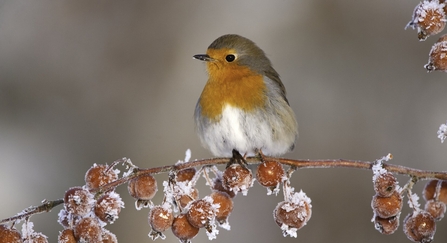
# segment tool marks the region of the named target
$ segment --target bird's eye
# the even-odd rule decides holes
[[[235,55],[231,54],[230,54],[225,57],[225,58],[227,62],[232,62],[236,59]]]

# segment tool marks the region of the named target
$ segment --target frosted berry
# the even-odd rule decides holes
[[[233,209],[233,201],[230,196],[226,193],[224,192],[216,191],[212,193],[211,193],[210,197],[213,199],[213,203],[219,205],[219,207],[216,213],[216,220],[221,224],[227,223],[227,219],[231,213]]]
[[[0,224],[0,243],[22,243],[21,235],[19,231],[17,229],[8,227],[6,225]]]
[[[101,220],[104,222],[108,223],[112,223],[117,219],[119,214],[124,206],[124,202],[123,202],[118,194],[114,192],[110,192],[112,193],[106,194],[104,195],[97,200],[94,211],[96,216]]]
[[[437,41],[438,42],[447,41],[447,34],[445,34],[441,36]],[[447,5],[446,6],[447,8]]]
[[[433,199],[429,200],[428,200],[425,205],[425,211],[426,211],[431,214],[433,218],[437,221],[441,220],[443,218],[446,211],[446,204],[440,201],[437,201]]]
[[[83,218],[76,224],[74,232],[75,237],[77,241],[84,242],[101,242],[102,240],[102,229],[99,222],[96,218],[86,217],[87,218]]]
[[[407,26],[414,27],[412,28],[417,28],[419,40],[425,40],[428,36],[437,34],[441,32],[444,28],[446,23],[446,16],[444,10],[445,4],[438,1],[429,1],[425,0],[416,6],[413,14],[413,18]]]
[[[445,203],[447,203],[447,181],[432,180],[428,182],[427,183],[423,191],[423,195],[425,200],[427,201],[432,199],[436,199]],[[438,183],[438,182],[442,184],[440,184],[440,191],[436,194]],[[435,193],[436,195],[437,198],[435,198]]]
[[[84,216],[88,214],[92,209],[94,201],[93,199],[93,195],[87,190],[80,187],[73,187],[66,191],[64,198],[64,205],[66,210],[70,213],[75,215]]]
[[[157,206],[153,207],[149,213],[148,221],[154,231],[161,232],[163,232],[168,229],[172,227],[174,216],[171,207],[167,204],[162,205],[164,206]]]
[[[215,177],[213,181],[213,190],[224,192],[228,194],[231,198],[234,198],[236,196],[235,192],[228,189],[223,186],[222,178],[218,177]]]
[[[58,239],[58,243],[76,243],[76,239],[75,239],[73,230],[71,229],[65,229],[59,233]]]
[[[392,173],[388,172],[384,173],[382,173],[376,176],[374,182],[374,189],[377,194],[382,197],[390,197],[394,192],[396,188],[397,182],[396,178],[395,177]]]
[[[116,235],[111,232],[108,230],[103,228],[102,231],[102,242],[100,243],[118,243],[118,241]]]
[[[447,41],[442,41],[434,44],[431,49],[429,55],[429,59],[428,63],[424,66],[427,71],[429,72],[437,70],[442,71],[447,71]]]
[[[177,199],[177,201],[180,205],[180,208],[186,208],[188,204],[198,199],[199,195],[199,191],[196,188],[192,187],[189,194],[178,194],[176,195]]]
[[[196,173],[196,170],[193,166],[192,168],[188,168],[181,170],[176,173],[176,181],[178,182],[191,181],[193,177],[194,177]]]
[[[403,202],[402,196],[396,191],[389,197],[382,197],[377,194],[373,197],[371,204],[374,214],[382,218],[389,218],[395,216],[400,212],[402,208]]]
[[[67,210],[63,209],[62,208],[58,214],[58,223],[62,225],[65,228],[72,228],[81,217],[82,216],[75,215],[67,212]]]
[[[434,236],[436,229],[436,225],[435,221],[431,215],[427,212],[423,211],[414,211],[405,218],[403,228],[404,232],[409,239],[415,242],[420,242],[427,243],[433,241]]]
[[[282,179],[284,175],[284,170],[281,164],[275,161],[265,161],[258,166],[256,176],[257,176],[257,180],[261,185],[265,187],[274,188],[278,186],[281,182]]]
[[[48,243],[47,235],[46,237],[45,235],[41,233],[37,233],[35,232],[29,236],[29,240],[26,240],[25,243]]]
[[[90,189],[95,189],[101,186],[103,186],[113,181],[118,179],[118,171],[111,168],[109,166],[100,164],[101,165],[94,164],[86,173],[85,178],[86,186]]]
[[[274,217],[277,224],[285,231],[292,229],[299,229],[306,225],[311,216],[311,207],[309,203],[305,201],[302,201],[298,204],[286,201],[278,203],[274,211]]]
[[[143,200],[151,200],[155,195],[158,189],[157,186],[157,181],[152,175],[146,174],[133,179],[129,181],[128,186],[128,190],[130,195],[136,199]]]
[[[210,221],[214,219],[216,215],[216,211],[215,208],[212,203],[212,199],[208,200],[204,198],[205,199],[198,200],[192,203],[189,210],[187,214],[188,221],[189,221],[191,225],[197,228],[202,228],[209,224]]]
[[[394,216],[389,218],[382,218],[378,216],[375,216],[374,219],[374,225],[376,230],[385,235],[389,235],[392,234],[398,229],[399,225],[399,214],[398,216]]]
[[[182,242],[189,242],[189,240],[193,239],[198,233],[199,232],[199,228],[197,228],[191,225],[188,220],[186,215],[182,214],[180,214],[174,218],[173,224],[171,229],[172,229],[173,234]]]
[[[236,194],[241,191],[243,195],[247,195],[248,191],[249,188],[253,186],[253,179],[252,172],[248,169],[238,164],[233,164],[226,168],[223,175],[223,184],[225,188],[236,193]]]

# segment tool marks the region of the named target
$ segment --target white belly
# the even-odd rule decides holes
[[[203,144],[216,156],[228,157],[232,156],[232,150],[236,148],[243,156],[246,152],[248,156],[253,156],[259,148],[266,155],[276,156],[281,155],[289,151],[293,145],[295,140],[296,134],[285,131],[287,126],[284,126],[283,121],[278,117],[271,115],[267,117],[259,112],[250,113],[248,114],[237,108],[228,105],[223,108],[221,119],[215,123],[208,123],[207,126],[202,126],[203,131],[199,136]],[[272,128],[275,123],[275,129]]]

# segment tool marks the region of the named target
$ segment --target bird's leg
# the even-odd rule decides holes
[[[245,156],[243,156],[235,149],[233,149],[232,152],[233,156],[232,157],[228,163],[226,167],[227,168],[233,164],[237,163],[241,165],[243,167],[247,169],[247,165],[248,165],[246,161]]]
[[[265,156],[262,151],[261,149],[257,149],[256,153],[257,155],[260,159],[261,163],[264,163],[265,161]]]

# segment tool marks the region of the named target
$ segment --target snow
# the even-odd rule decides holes
[[[189,149],[187,149],[185,153],[185,157],[183,162],[182,160],[177,161],[176,165],[177,165],[189,162],[189,161],[191,158],[191,150]]]
[[[187,149],[185,153],[185,159],[184,160],[185,162],[189,162],[189,161],[191,158],[191,150],[189,149]]]
[[[442,144],[447,138],[447,120],[445,124],[441,124],[439,128],[437,133],[438,135],[438,137],[441,141]]]
[[[212,225],[210,221],[210,228],[207,228],[206,233],[208,237],[209,241],[210,240],[216,239],[219,232],[219,230],[218,230],[216,225],[213,221]]]
[[[291,202],[297,205],[301,206],[305,205],[304,204],[305,201],[309,206],[311,209],[311,200],[301,189],[299,193],[295,192],[291,195],[290,199],[290,203]]]
[[[376,181],[378,177],[379,177],[383,174],[389,173],[388,172],[387,170],[383,168],[383,163],[384,161],[388,161],[392,159],[392,154],[389,153],[387,156],[382,157],[382,158],[377,160],[375,164],[372,166],[373,176],[373,181]]]
[[[411,196],[408,201],[409,206],[415,210],[418,210],[420,207],[420,205],[418,201],[419,201],[419,197],[416,193],[412,193]]]
[[[281,229],[283,232],[283,236],[285,237],[289,236],[292,237],[297,238],[297,230],[299,229],[295,228],[291,228],[286,224],[282,224]]]

